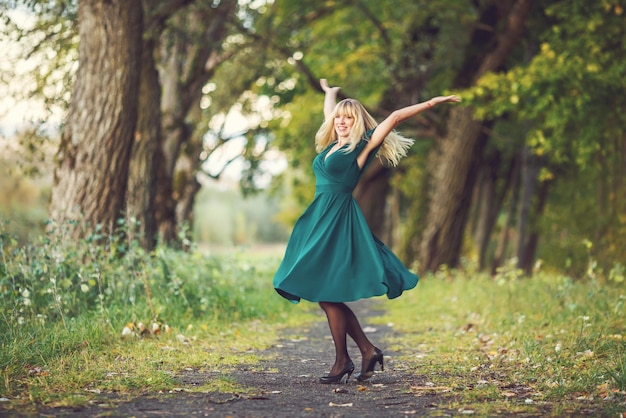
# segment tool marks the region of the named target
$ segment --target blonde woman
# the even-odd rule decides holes
[[[302,299],[318,303],[326,314],[335,348],[335,360],[329,374],[320,378],[320,384],[341,382],[346,375],[346,384],[355,368],[347,350],[347,334],[356,342],[362,357],[361,370],[356,379],[363,382],[373,375],[377,364],[384,368],[383,352],[372,344],[363,331],[355,314],[344,302],[384,295],[391,299],[416,286],[418,280],[386,246],[372,234],[352,193],[365,169],[376,156],[386,163],[395,167],[414,141],[403,137],[394,131],[398,124],[441,103],[461,101],[457,96],[438,96],[424,102],[395,110],[379,124],[356,99],[346,99],[336,103],[339,87],[330,87],[324,78],[320,85],[325,92],[324,107],[325,120],[314,137],[318,154],[313,163],[313,168],[316,178],[316,192],[313,201],[295,224],[282,261],[273,279],[273,286],[279,294],[295,304]]]

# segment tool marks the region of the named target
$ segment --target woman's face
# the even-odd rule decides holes
[[[334,118],[334,128],[336,133],[339,140],[348,138],[351,130],[354,124],[354,118],[346,114],[337,114]]]

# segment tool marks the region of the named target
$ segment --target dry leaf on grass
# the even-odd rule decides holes
[[[135,337],[151,337],[170,332],[170,328],[169,325],[160,323],[159,321],[152,321],[150,325],[147,327],[141,322],[130,322],[126,324],[121,333],[121,336],[123,339]]]

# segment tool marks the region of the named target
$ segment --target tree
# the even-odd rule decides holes
[[[50,205],[50,217],[62,225],[71,220],[78,222],[67,224],[71,237],[80,237],[86,231],[101,225],[104,233],[113,233],[117,221],[123,214],[126,196],[128,165],[135,133],[140,70],[142,14],[140,2],[83,0],[79,3],[78,14],[80,43],[79,50],[80,63],[72,96],[72,102],[58,153]]]
[[[204,131],[200,126],[199,112],[203,86],[211,77],[215,69],[228,55],[220,55],[221,45],[227,33],[226,26],[232,18],[236,5],[234,0],[222,1],[217,5],[180,0],[176,1],[163,1],[160,8],[150,1],[144,3],[147,16],[144,44],[139,137],[136,143],[132,174],[129,179],[134,194],[129,201],[128,218],[137,218],[142,226],[139,236],[143,238],[145,248],[152,248],[157,234],[164,243],[175,243],[178,238],[177,228],[189,219],[193,200],[200,187],[195,175],[199,169]],[[177,164],[182,159],[188,160],[187,164]]]
[[[488,138],[484,131],[485,123],[475,120],[472,109],[468,107],[458,107],[451,110],[448,122],[448,133],[432,156],[431,167],[434,168],[429,189],[429,206],[426,230],[421,237],[420,250],[420,264],[423,269],[434,270],[443,264],[455,267],[459,264],[464,232],[467,224],[473,189],[476,181],[477,167]],[[458,75],[455,86],[459,88],[472,86],[484,73],[498,71],[518,43],[524,31],[527,18],[532,5],[531,0],[519,0],[514,2],[490,2],[481,12],[480,24],[474,31],[470,47],[466,51],[466,61]]]
[[[157,176],[162,158],[161,148],[163,140],[163,133],[160,102],[162,93],[155,55],[167,21],[176,12],[190,2],[190,0],[166,1],[143,0],[142,4],[144,15],[139,98],[139,107],[136,134],[130,162],[128,181],[128,197],[126,203],[126,218],[131,221],[130,238],[138,240],[143,248],[151,249],[155,246],[158,235],[158,221],[155,209],[157,197]]]
[[[98,224],[107,223],[106,233],[112,231],[114,223],[125,215],[133,221],[130,233],[148,250],[155,245],[158,230],[164,243],[177,240],[177,227],[189,218],[194,196],[199,186],[194,176],[201,162],[199,158],[204,132],[192,126],[199,123],[199,107],[203,86],[216,68],[229,55],[220,56],[221,43],[226,35],[226,26],[233,17],[237,2],[233,0],[212,4],[190,0],[144,1],[145,20],[133,23],[132,29],[143,36],[143,43],[134,52],[141,55],[122,61],[141,71],[129,90],[124,83],[107,84],[108,89],[114,88],[121,103],[134,105],[122,113],[128,123],[136,114],[136,130],[130,143],[106,143],[124,156],[114,155],[116,167],[108,174],[101,174],[107,181],[93,183],[88,195],[69,198],[67,184],[80,176],[72,163],[71,153],[79,153],[83,161],[91,161],[101,144],[85,139],[79,148],[72,144],[79,140],[67,129],[60,148],[54,195],[50,206],[51,216],[58,220],[81,220],[74,232],[79,236]],[[59,67],[77,44],[71,42],[76,26],[75,1],[67,0],[53,5],[40,1],[27,2],[27,6],[38,12],[38,20],[34,28],[25,34],[46,34],[33,48],[33,52],[56,49],[59,61],[47,68],[35,93],[53,101],[64,100],[59,96],[48,97],[50,80],[57,74],[65,74],[59,78],[72,87],[74,76],[71,63],[64,68]],[[89,54],[95,52],[88,48],[81,50],[78,81],[72,99],[72,107],[80,106],[75,103],[84,90],[97,89],[93,82],[108,80],[109,76],[97,77],[98,71],[112,71],[119,62],[106,66],[98,66]],[[82,131],[92,130],[106,136],[112,122],[93,118],[80,121]],[[173,174],[181,165],[177,163],[181,149],[188,152],[181,157],[192,162],[183,166],[191,171],[184,176]],[[79,166],[79,172],[93,171],[98,178],[109,163],[96,167]],[[112,175],[118,181],[127,180],[129,186],[122,189],[110,181]],[[78,111],[72,111],[68,117],[68,128],[76,123]],[[92,196],[104,197],[117,215]],[[96,34],[80,32],[78,44]],[[132,145],[132,157],[127,159],[128,144]],[[98,203],[92,208],[86,208],[92,199]],[[75,188],[85,191],[84,180]],[[102,47],[110,47],[103,38],[99,42]],[[98,191],[114,184],[112,191]],[[90,17],[102,11],[96,6]],[[172,182],[185,178],[177,187]],[[119,140],[117,132],[108,132]],[[183,210],[176,211],[177,201]],[[196,149],[195,154],[189,155],[190,149]],[[66,26],[69,30],[57,31]]]
[[[624,253],[624,223],[621,217],[626,203],[623,185],[624,173],[624,133],[626,104],[623,95],[613,93],[625,88],[626,68],[623,64],[626,52],[621,40],[625,35],[623,21],[624,5],[617,2],[558,1],[544,7],[534,21],[535,47],[530,59],[524,60],[502,72],[485,74],[465,95],[473,103],[477,118],[483,120],[507,117],[508,121],[526,127],[519,153],[520,159],[527,162],[521,173],[527,172],[516,199],[518,231],[517,246],[512,252],[518,259],[518,266],[530,274],[537,251],[553,265],[575,264],[578,269],[586,267],[588,249],[581,243],[586,240],[594,243],[595,256],[608,265]],[[544,250],[539,252],[539,233],[544,235]],[[532,187],[538,192],[530,193]]]

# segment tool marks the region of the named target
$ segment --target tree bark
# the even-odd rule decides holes
[[[68,221],[77,221],[65,224],[72,238],[81,238],[88,234],[96,225],[100,225],[104,234],[114,233],[117,220],[124,217],[129,161],[136,128],[141,47],[142,10],[140,1],[116,0],[80,0],[78,9],[79,29],[79,65],[66,125],[63,131],[57,157],[50,203],[50,218],[64,224]]]
[[[536,225],[533,225],[532,229],[531,229],[522,254],[523,258],[519,260],[518,267],[524,271],[527,276],[531,275],[533,271],[534,262],[539,239],[539,233]],[[540,187],[540,190],[537,197],[537,201],[533,213],[533,219],[537,220],[540,218],[545,208],[547,201],[550,183],[549,181],[543,181]]]
[[[510,174],[510,187],[509,200],[506,218],[499,236],[493,259],[491,265],[491,274],[495,275],[499,267],[501,266],[506,254],[509,241],[509,230],[514,221],[514,216],[517,206],[520,177],[521,165],[519,156],[515,156],[512,161],[512,166]]]
[[[502,165],[501,156],[501,152],[496,152],[492,157],[484,161],[482,165],[483,178],[478,185],[478,195],[476,222],[474,234],[475,238],[475,242],[478,249],[478,262],[480,271],[486,268],[487,255],[493,229],[498,215],[502,208],[503,201],[509,186],[512,172],[510,168],[506,175],[504,184],[499,194],[498,191],[497,183],[498,179],[498,173]]]
[[[139,101],[139,112],[137,124],[137,133],[133,147],[129,173],[127,208],[127,217],[132,227],[133,219],[138,223],[131,228],[131,237],[138,240],[142,248],[150,251],[155,247],[157,235],[157,225],[153,210],[155,201],[156,167],[156,153],[161,136],[161,119],[160,108],[154,104],[160,102],[160,86],[153,56],[155,40],[147,38],[143,44]]]
[[[179,227],[185,225],[190,231],[193,227],[193,209],[196,195],[200,191],[201,185],[197,178],[202,153],[204,149],[203,144],[203,131],[196,129],[182,148],[175,167],[174,188],[178,197],[175,208],[176,212],[176,222]],[[200,123],[201,117],[201,111],[198,106],[197,108],[192,109],[189,116],[191,120]]]
[[[431,156],[436,162],[436,170],[432,175],[432,185],[429,189],[429,206],[426,229],[421,239],[419,260],[421,267],[427,270],[436,270],[441,264],[456,267],[460,259],[464,229],[467,223],[471,197],[476,175],[476,166],[487,139],[480,123],[474,120],[471,108],[456,107],[452,109],[448,122],[449,130],[439,147]],[[484,11],[483,17],[491,27],[505,26],[501,33],[485,34],[482,28],[478,29],[473,37],[474,47],[478,50],[489,50],[481,57],[469,57],[459,76],[459,87],[471,86],[485,73],[498,70],[519,40],[524,30],[524,24],[532,5],[532,0],[519,0],[514,2],[504,19],[500,9],[511,3],[494,3]],[[506,25],[501,24],[499,20],[506,20]]]
[[[442,264],[454,267],[459,263],[463,233],[467,222],[471,200],[471,192],[474,186],[478,166],[474,163],[482,152],[488,138],[482,131],[482,124],[474,120],[472,108],[456,108],[451,111],[449,122],[450,128],[447,139],[442,141],[440,155],[432,156],[438,160],[433,178],[434,185],[429,200],[428,220],[420,250],[420,266],[427,270],[435,270]]]
[[[127,205],[127,218],[130,226],[131,239],[136,239],[144,249],[150,250],[155,247],[157,240],[157,221],[154,208],[155,204],[158,163],[160,159],[158,154],[160,145],[162,141],[162,122],[160,105],[161,97],[161,86],[155,58],[155,53],[159,44],[159,39],[164,30],[167,20],[175,13],[194,0],[142,0],[144,20],[139,99],[139,111],[137,125],[137,133],[133,147],[129,172],[129,179]]]
[[[535,156],[526,145],[522,150],[520,195],[517,219],[517,226],[518,234],[516,246],[516,254],[518,261],[518,268],[523,269],[522,265],[527,258],[526,251],[530,233],[532,201],[538,180],[539,173],[541,169],[541,163],[539,157]]]

